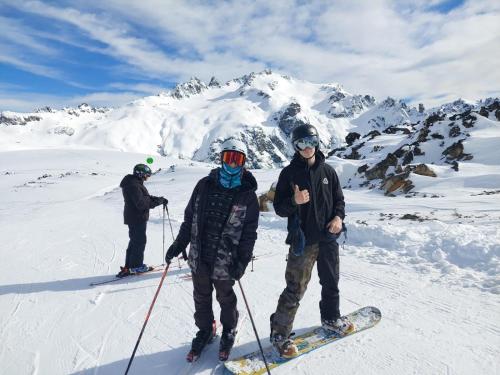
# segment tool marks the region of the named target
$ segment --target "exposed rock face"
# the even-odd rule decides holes
[[[0,124],[9,126],[13,126],[17,125],[22,126],[26,125],[29,122],[36,121],[40,121],[42,117],[30,115],[26,116],[6,116],[2,113],[0,113]]]
[[[377,130],[373,130],[371,131],[362,137],[364,138],[368,138],[368,140],[370,140],[376,137],[381,135],[381,133]]]
[[[459,136],[461,134],[461,130],[459,126],[457,125],[453,125],[449,132],[449,137],[453,137],[452,138]]]
[[[347,95],[340,91],[336,91],[329,97],[329,102],[332,103],[332,108],[328,112],[332,117],[337,118],[348,118],[353,116],[362,112],[368,108],[372,107],[375,103],[375,97],[368,95],[356,95],[348,97]]]
[[[406,128],[393,126],[389,126],[389,127],[383,130],[383,133],[388,134],[396,134],[399,132],[403,134],[411,134],[411,132],[410,130]]]
[[[391,176],[385,179],[382,184],[381,188],[385,190],[385,195],[391,194],[399,190],[405,193],[409,192],[413,187],[412,181],[408,179],[409,173],[403,173],[397,175]]]
[[[294,102],[289,104],[280,117],[278,123],[279,128],[283,131],[285,135],[289,136],[295,127],[306,124],[303,120],[297,118],[296,116],[300,113],[301,109],[300,104]]]
[[[356,140],[360,138],[361,135],[359,133],[355,132],[350,132],[345,138],[345,140],[348,146],[351,146]]]
[[[215,77],[211,77],[211,79],[208,85],[208,87],[214,87],[218,88],[222,87],[220,83]]]
[[[179,99],[186,98],[198,94],[207,89],[207,85],[199,79],[194,77],[187,82],[178,85],[174,88],[170,94],[173,98]]]
[[[367,180],[380,179],[384,179],[388,168],[391,166],[396,166],[398,161],[397,157],[390,153],[389,153],[386,158],[382,161],[378,163],[372,168],[366,171],[365,174]]]
[[[437,175],[430,167],[425,164],[419,164],[408,169],[408,170],[416,174],[425,176],[430,177],[437,177]]]
[[[464,147],[462,143],[462,140],[459,141],[446,148],[442,153],[442,154],[446,156],[446,158],[450,160],[459,159],[463,156]]]
[[[267,212],[272,210],[272,204],[274,200],[275,193],[276,187],[276,182],[274,182],[266,193],[262,194],[258,197],[259,203],[259,210],[262,212]]]

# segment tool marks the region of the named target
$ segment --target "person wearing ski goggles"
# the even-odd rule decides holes
[[[226,150],[224,151],[223,151],[221,156],[222,162],[230,166],[235,167],[243,167],[245,163],[245,158],[246,160],[245,154],[239,151],[233,150]]]
[[[303,297],[308,285],[313,267],[316,263],[321,287],[321,297],[319,308],[323,328],[332,331],[341,336],[353,330],[354,326],[349,320],[341,316],[339,306],[339,247],[336,240],[343,228],[343,221],[345,214],[344,198],[338,177],[335,171],[325,160],[325,156],[319,149],[319,136],[316,128],[308,123],[296,127],[292,133],[292,144],[296,152],[291,162],[281,172],[277,183],[273,205],[277,214],[288,219],[286,244],[290,245],[285,275],[286,287],[279,298],[276,310],[271,316],[271,341],[282,357],[289,358],[299,355],[298,348],[291,338],[294,320],[299,306],[299,302]]]
[[[293,143],[293,145],[296,150],[303,151],[307,148],[315,149],[315,148],[319,146],[319,140],[317,136],[315,135],[311,135],[295,140]]]
[[[219,360],[224,361],[228,358],[235,340],[238,318],[237,299],[233,289],[235,281],[242,277],[248,264],[251,259],[256,238],[259,214],[259,207],[256,193],[257,183],[251,172],[244,168],[247,151],[246,145],[241,140],[229,139],[222,143],[220,156],[221,166],[212,170],[209,175],[203,178],[197,183],[184,213],[184,219],[177,237],[168,250],[165,259],[167,265],[190,245],[188,263],[192,271],[195,325],[200,329],[192,341],[191,348],[186,357],[188,362],[193,362],[198,358],[206,344],[212,340],[214,335],[213,329],[214,315],[212,304],[212,293],[215,288],[221,312],[220,318],[223,328],[219,346]]]

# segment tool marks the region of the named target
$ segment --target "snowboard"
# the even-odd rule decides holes
[[[381,313],[379,309],[375,307],[368,306],[359,309],[347,315],[349,319],[354,325],[354,330],[346,335],[342,336],[321,327],[317,327],[307,332],[295,337],[293,340],[297,346],[299,353],[296,357],[290,358],[282,358],[274,347],[270,346],[263,349],[269,368],[273,369],[287,362],[340,339],[375,326],[381,319]],[[260,350],[256,350],[258,351],[224,362],[225,368],[224,374],[247,375],[253,375],[266,374],[267,372]]]

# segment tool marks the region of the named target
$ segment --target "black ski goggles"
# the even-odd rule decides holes
[[[307,136],[309,137],[300,138],[293,142],[293,145],[296,150],[302,151],[306,149],[307,148],[315,148],[319,146],[319,140],[317,136]]]

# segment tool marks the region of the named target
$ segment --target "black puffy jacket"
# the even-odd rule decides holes
[[[256,194],[257,182],[251,173],[245,169],[242,176],[241,185],[235,193],[229,215],[221,234],[221,240],[212,272],[212,278],[221,280],[234,278],[234,271],[242,273],[251,259],[255,242],[257,238],[257,231],[259,215],[259,207]],[[219,168],[210,171],[209,176],[202,178],[195,187],[184,214],[184,219],[176,239],[169,250],[167,255],[174,257],[181,253],[190,244],[188,262],[193,273],[196,273],[201,257],[201,240],[203,229],[207,191],[218,183],[217,179]]]
[[[142,179],[136,176],[129,174],[123,178],[120,184],[125,202],[124,211],[124,224],[137,224],[143,222],[148,221],[149,217],[149,210],[163,203],[161,197],[157,197],[149,195],[148,191],[144,185]]]
[[[300,226],[304,233],[307,246],[325,239],[327,235],[326,225],[337,215],[343,220],[345,216],[345,204],[343,194],[338,177],[334,169],[325,162],[325,155],[318,150],[314,166],[309,167],[307,163],[297,152],[290,164],[281,171],[277,185],[273,204],[275,211],[279,216],[288,218],[288,229],[293,226],[291,218],[295,213],[299,213]],[[294,185],[298,185],[300,190],[308,189],[310,196],[310,201],[302,205],[296,205],[293,200],[294,190]]]

